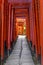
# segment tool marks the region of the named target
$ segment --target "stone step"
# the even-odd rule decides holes
[[[20,65],[34,65],[34,63],[23,63]]]
[[[26,38],[18,38],[13,50],[11,54],[8,58],[5,64],[3,65],[34,65],[34,62],[33,62],[30,50],[28,46],[28,44],[26,40]]]

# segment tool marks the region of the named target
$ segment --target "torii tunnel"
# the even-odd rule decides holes
[[[43,65],[43,0],[0,0],[0,65]],[[21,59],[23,55],[23,59],[21,61]],[[19,37],[20,35],[21,37],[22,38]],[[8,58],[12,57],[11,58],[11,59]],[[20,50],[20,55],[19,53]],[[17,63],[18,62],[20,63]]]

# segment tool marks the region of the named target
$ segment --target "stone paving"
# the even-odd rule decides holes
[[[28,46],[28,44],[25,37],[24,38],[20,38],[18,37],[17,41],[11,54],[8,58],[5,64],[4,62],[4,65],[34,65],[34,62],[33,62],[30,50]]]

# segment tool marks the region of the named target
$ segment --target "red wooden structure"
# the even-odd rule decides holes
[[[14,1],[14,3],[12,0],[12,2],[8,0],[0,0],[0,53],[1,61],[5,59],[5,56],[10,56],[9,55],[12,49],[13,43],[14,42],[16,41],[17,37],[18,33],[17,35],[16,24],[16,19],[17,17],[21,18],[19,17],[27,19],[26,20],[26,35],[28,40],[32,46],[31,49],[32,47],[32,52],[33,52],[37,55],[35,56],[37,60],[40,59],[40,55],[41,57],[41,65],[43,65],[43,0],[31,0],[33,1],[29,0],[31,1],[24,3],[26,2],[21,2],[21,3],[17,1],[15,4],[15,0]],[[7,55],[6,54],[7,52]]]

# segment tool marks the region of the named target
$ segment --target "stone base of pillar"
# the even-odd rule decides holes
[[[39,61],[37,62],[41,64],[41,54],[38,54],[37,60]]]
[[[2,62],[0,64],[3,65],[4,65],[5,60],[1,58],[0,62]]]
[[[9,49],[8,52],[8,57],[9,57],[11,53],[11,49]]]

